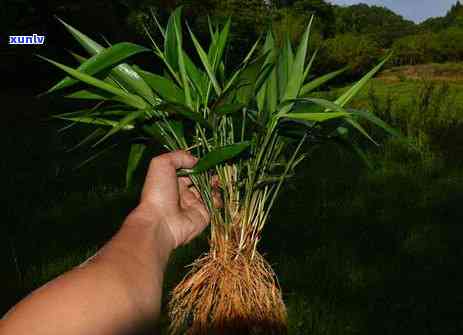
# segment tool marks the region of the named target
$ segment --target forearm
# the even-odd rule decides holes
[[[146,214],[136,210],[126,220],[117,234],[91,259],[79,267],[59,277],[33,293],[16,306],[0,323],[0,334],[45,334],[49,335],[58,334],[99,334],[127,334],[142,326],[155,320],[159,316],[163,274],[172,246],[172,242],[164,231],[165,227],[153,217],[149,218]]]

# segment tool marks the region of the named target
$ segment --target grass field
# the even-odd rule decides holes
[[[398,141],[389,141],[379,148],[367,148],[374,168],[369,171],[351,154],[329,144],[318,147],[300,168],[300,173],[285,189],[263,236],[261,247],[277,272],[288,307],[291,334],[461,334],[463,327],[461,312],[463,301],[461,286],[463,280],[461,238],[463,231],[463,174],[461,170],[461,135],[446,141],[446,154],[442,154],[442,144],[431,133],[429,141],[416,148],[411,148]],[[124,191],[122,187],[125,163],[125,152],[109,154],[97,162],[77,171],[71,169],[82,156],[65,152],[78,138],[79,129],[66,133],[56,132],[62,125],[49,122],[46,117],[51,112],[68,108],[64,103],[48,100],[35,101],[29,92],[2,91],[2,101],[16,112],[5,114],[1,132],[4,157],[1,168],[5,217],[1,226],[1,263],[3,271],[0,312],[4,312],[15,302],[36,287],[84,260],[115,232],[125,216],[136,203],[138,190]],[[394,82],[373,80],[374,91],[366,89],[354,104],[366,107],[378,102],[382,109],[391,95],[394,107],[388,108],[389,117],[400,110],[407,110],[421,90],[421,82],[406,80]],[[168,269],[165,300],[169,290],[185,273],[184,267],[207,248],[205,237],[175,252]],[[457,106],[463,101],[463,83],[453,82],[449,85],[454,93],[446,97]],[[452,131],[460,130],[460,112],[440,110],[440,118],[447,119],[450,114],[455,121]],[[395,118],[398,127],[415,128],[423,124]]]

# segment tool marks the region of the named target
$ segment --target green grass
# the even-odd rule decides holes
[[[432,149],[412,149],[392,140],[381,148],[368,151],[375,168],[369,172],[351,155],[331,145],[325,145],[314,152],[309,160],[299,167],[298,177],[285,188],[263,236],[261,247],[277,272],[288,308],[291,334],[459,334],[463,329],[461,317],[463,271],[460,266],[462,255],[460,239],[463,232],[463,174],[456,164]],[[125,154],[112,154],[80,171],[74,172],[70,169],[78,159],[72,154],[62,154],[79,137],[72,132],[61,136],[57,132],[57,127],[42,118],[53,110],[61,110],[67,107],[45,100],[37,102],[23,91],[18,101],[16,92],[6,92],[1,96],[4,103],[18,111],[14,116],[6,114],[1,133],[5,158],[0,168],[4,177],[2,199],[5,206],[0,246],[2,258],[3,280],[0,310],[4,312],[16,301],[36,287],[83,261],[115,231],[137,200],[137,191],[124,192],[121,179],[125,165]],[[166,277],[166,294],[185,273],[184,267],[207,248],[204,238],[176,252],[172,258]],[[397,94],[397,104],[407,104],[417,89],[417,82],[384,83],[374,80],[378,95]],[[459,141],[449,142],[449,152],[459,152]],[[368,90],[361,93],[360,101],[369,103]],[[455,83],[459,100],[463,100],[463,90]]]
[[[385,98],[389,95],[392,96],[398,105],[404,105],[408,103],[413,95],[417,92],[417,88],[420,84],[420,80],[409,80],[394,82],[388,82],[381,79],[374,79],[369,83],[365,87],[362,91],[361,90],[354,100],[354,105],[359,106],[368,106],[368,97],[369,93],[372,88],[378,96]],[[449,82],[450,89],[455,95],[456,100],[459,104],[463,104],[463,81],[461,82]],[[348,88],[340,88],[342,89],[333,90],[330,94],[337,95],[345,91]]]

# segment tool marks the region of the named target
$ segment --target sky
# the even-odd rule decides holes
[[[410,20],[417,22],[417,23],[425,20],[430,17],[444,16],[451,6],[456,3],[457,0],[331,0],[331,2],[340,5],[350,5],[360,3],[365,3],[371,5],[379,5],[388,8]]]

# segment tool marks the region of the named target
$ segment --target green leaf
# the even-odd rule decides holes
[[[150,11],[150,13],[153,19],[154,20],[157,27],[161,33],[162,36],[165,40],[166,35],[165,31],[159,22],[153,8],[151,6]]]
[[[182,43],[181,31],[179,27],[176,22],[175,26],[175,30],[177,41],[177,47],[179,67],[180,72],[182,80],[185,99],[185,103],[188,107],[193,108],[191,93],[188,80],[188,75],[186,70],[185,63],[183,48]]]
[[[146,99],[151,103],[155,103],[153,94],[151,90],[138,74],[127,64],[123,63],[112,69],[111,73],[115,80],[129,91],[138,94]],[[101,52],[105,49],[98,43],[60,19],[57,18],[65,27],[77,41],[89,54],[93,56]]]
[[[289,53],[292,53],[292,49],[290,41],[288,35],[286,35],[284,43],[285,43],[279,54],[277,62],[278,82],[278,88],[279,92],[278,97],[280,100],[283,99],[287,85],[288,81],[288,76],[291,70],[291,66],[289,64]]]
[[[77,69],[79,71],[90,75],[94,75],[112,67],[120,63],[130,57],[139,53],[149,51],[147,48],[131,43],[123,42],[124,43],[119,43],[107,49],[103,50],[89,59],[84,61]],[[78,81],[70,77],[66,77],[50,89],[49,92],[52,92],[56,90],[65,88],[77,83]]]
[[[232,114],[236,112],[240,111],[246,106],[242,104],[238,104],[232,103],[234,104],[226,104],[218,107],[214,109],[214,112],[218,114],[219,115],[227,115]]]
[[[79,43],[90,55],[94,55],[102,51],[104,48],[99,44],[87,36],[57,17],[56,17],[58,21],[60,21],[71,34]]]
[[[347,111],[342,107],[328,100],[319,98],[299,98],[297,99],[293,99],[285,101],[282,103],[280,108],[284,109],[285,106],[289,104],[293,104],[297,102],[308,103],[312,103],[322,107],[325,108],[325,112],[331,111],[333,110],[338,112],[347,113]]]
[[[365,165],[369,170],[373,170],[373,166],[371,162],[368,158],[367,156],[357,143],[351,140],[349,140],[343,136],[338,136],[331,139],[340,145],[347,150],[351,152],[359,158]]]
[[[260,73],[255,84],[255,92],[260,92],[263,88],[263,87],[267,82],[267,81],[270,77],[275,67],[275,63],[268,63],[264,65],[264,67]]]
[[[133,122],[137,119],[144,115],[146,113],[143,111],[135,111],[128,114],[118,122],[117,123],[110,131],[97,142],[94,146],[98,145],[113,135],[120,131],[124,129],[127,129],[127,127],[133,127]]]
[[[333,119],[340,118],[344,118],[349,116],[351,114],[344,112],[325,112],[323,113],[293,113],[283,114],[281,117],[287,118],[293,120],[300,120],[316,122],[321,122]]]
[[[345,93],[335,101],[335,103],[343,107],[348,103],[349,103],[354,96],[363,88],[366,84],[382,67],[390,58],[392,56],[392,52],[381,62],[361,79]]]
[[[210,57],[210,59],[214,73],[215,72],[222,61],[222,59],[227,42],[230,30],[231,20],[229,17],[223,29],[218,36],[217,40],[216,38],[216,43],[212,44],[211,43],[211,47],[212,53],[211,51],[212,60]]]
[[[315,60],[318,53],[318,49],[317,49],[312,56],[304,72],[304,74],[302,80],[302,84],[304,83],[307,78],[308,74],[309,74]]]
[[[88,59],[71,51],[68,51],[74,59],[76,59],[77,63],[78,61],[80,65],[81,64],[88,60]]]
[[[202,47],[189,27],[188,26],[189,32],[197,52],[205,69],[212,84],[217,95],[219,97],[221,93],[221,89],[217,80],[211,64],[210,63],[208,57],[206,53]]]
[[[255,92],[257,92],[257,98],[256,96],[257,106],[259,111],[265,111],[270,112],[269,106],[273,103],[269,102],[276,98],[276,96],[273,97],[269,96],[268,88],[275,66],[275,43],[271,29],[267,33],[265,41],[263,48],[263,54],[267,54],[265,61],[260,74],[255,85]],[[263,123],[267,121],[268,115],[266,112],[265,114],[261,114]]]
[[[203,97],[204,93],[207,89],[207,83],[205,79],[206,74],[199,70],[187,54],[185,52],[183,53],[184,57],[184,62],[186,70],[188,77],[191,81],[191,82],[201,97]]]
[[[155,123],[143,125],[142,129],[149,135],[162,144],[167,145],[169,144],[168,137],[172,136],[169,132],[170,129],[174,131],[176,138],[184,138],[184,131],[182,122],[180,122],[173,120],[167,120],[165,121],[159,121]]]
[[[396,130],[394,129],[385,122],[372,113],[365,111],[357,110],[353,110],[352,114],[360,117],[367,120],[372,123],[379,127],[391,135],[395,137],[401,137],[400,133]]]
[[[291,69],[290,73],[288,73],[288,84],[286,88],[283,100],[288,100],[296,98],[299,94],[304,80],[305,64],[307,56],[309,37],[313,20],[313,15],[310,21],[300,43],[293,63]],[[288,112],[292,108],[289,104],[281,111],[284,113]]]
[[[110,95],[103,91],[97,92],[93,90],[82,90],[69,94],[64,97],[72,99],[94,100],[109,100],[114,97],[114,95]]]
[[[185,105],[173,103],[166,103],[164,104],[159,106],[159,108],[171,113],[180,115],[198,123],[207,128],[211,128],[211,126],[207,120],[199,113],[194,111],[187,106]]]
[[[121,101],[131,106],[139,109],[143,109],[147,106],[143,99],[135,95],[126,92],[105,82],[93,77],[61,64],[51,60],[39,55],[39,57],[61,69],[73,77],[83,82],[115,95],[119,97]]]
[[[164,49],[164,54],[167,61],[174,71],[179,71],[178,50],[178,43],[182,44],[181,18],[182,14],[182,5],[173,12],[169,18],[165,34]],[[178,39],[177,34],[177,29],[180,37],[180,40]]]
[[[90,115],[88,116],[63,116],[59,115],[53,117],[61,119],[74,122],[81,123],[106,126],[114,128],[118,126],[119,122],[112,120],[99,117],[95,117]],[[126,130],[130,130],[134,129],[134,126],[130,124],[126,124],[123,128],[120,129]]]
[[[135,70],[147,83],[161,98],[169,102],[184,104],[185,98],[183,91],[173,82],[169,79],[165,77],[146,71],[142,70],[138,67],[134,67]]]
[[[317,78],[304,85],[301,90],[300,95],[302,97],[306,95],[316,89],[320,87],[327,82],[333,79],[341,74],[346,71],[349,67],[344,67],[344,68],[327,74]]]
[[[115,143],[99,151],[91,156],[87,159],[82,162],[73,169],[73,170],[77,170],[88,164],[113,149],[117,146],[119,145],[119,143]]]
[[[147,145],[143,144],[136,143],[131,145],[126,173],[126,188],[129,188],[132,184],[133,177],[136,170],[138,166],[141,161],[141,159],[146,148],[146,146]]]
[[[379,145],[368,133],[358,122],[351,118],[346,118],[345,121],[347,122],[356,129],[365,137],[369,140],[376,145]]]
[[[309,43],[309,37],[312,24],[313,20],[313,15],[307,27],[297,50],[296,57],[294,58],[294,62],[291,68],[291,72],[288,73],[288,85],[286,88],[284,98],[283,100],[287,100],[296,98],[299,94],[304,78],[305,62],[307,58],[307,51]]]
[[[87,59],[87,58],[81,56],[77,54],[70,51],[69,51],[72,56],[81,64],[88,60]],[[118,84],[111,75],[110,75],[105,78],[104,77],[104,81],[114,86],[122,86]]]
[[[248,54],[245,58],[241,64],[239,69],[235,71],[235,72],[228,81],[225,85],[223,92],[223,94],[227,93],[229,89],[233,87],[235,82],[240,76],[248,67],[252,56],[257,48],[260,41],[260,39],[258,39],[250,50]]]
[[[97,138],[103,135],[106,132],[101,128],[95,128],[90,134],[85,137],[75,145],[71,148],[66,151],[68,152],[72,152],[92,141]]]
[[[241,153],[249,147],[251,143],[247,141],[248,142],[242,142],[229,145],[218,148],[208,153],[198,161],[196,165],[191,169],[184,169],[179,171],[176,175],[182,176],[194,174],[198,174],[206,171],[214,167],[235,157]]]

